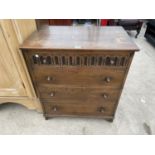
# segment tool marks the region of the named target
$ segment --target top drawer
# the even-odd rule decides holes
[[[72,67],[76,66],[85,67],[94,67],[96,66],[101,67],[120,68],[125,68],[128,66],[130,58],[130,52],[112,51],[107,52],[105,51],[87,51],[83,50],[75,51],[77,50],[71,51],[59,50],[57,51],[49,51],[31,50],[29,51],[28,52],[28,59],[33,67],[40,67],[44,66],[57,67]]]

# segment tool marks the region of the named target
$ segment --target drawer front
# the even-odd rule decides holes
[[[95,106],[97,105],[93,106],[90,106],[86,104],[82,105],[82,104],[75,105],[69,104],[62,105],[64,104],[58,104],[54,102],[53,103],[49,103],[45,102],[47,103],[42,103],[44,104],[45,114],[46,115],[84,115],[101,116],[112,116],[114,113],[114,105],[105,106],[101,105]]]
[[[47,85],[40,85],[38,86],[40,98],[45,99],[49,101],[56,101],[65,102],[63,103],[71,102],[92,103],[94,104],[100,102],[100,103],[105,102],[103,103],[107,102],[116,101],[119,95],[120,91],[118,90],[109,89],[97,88],[78,88],[58,87],[54,87]]]
[[[98,87],[121,88],[122,86],[122,82],[124,79],[125,71],[116,70],[108,69],[103,69],[99,67],[91,68],[81,68],[77,67],[69,68],[60,67],[56,68],[48,68],[47,67],[43,68],[34,70],[35,80],[36,78],[36,83],[41,84],[47,84],[66,85],[71,85],[83,87],[85,86],[89,87],[91,86]]]
[[[27,58],[31,61],[31,65],[34,67],[38,67],[39,66],[40,68],[44,66],[57,67],[72,67],[76,66],[87,67],[97,66],[102,67],[123,68],[125,68],[128,66],[130,57],[130,52],[114,51],[107,51],[109,52],[103,51],[97,51],[89,50],[91,51],[85,50],[73,50],[75,51],[69,50],[43,50],[45,51],[37,50],[31,50],[29,51],[28,52],[29,58]]]

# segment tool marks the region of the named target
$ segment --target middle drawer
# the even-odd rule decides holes
[[[62,87],[60,86],[54,87],[50,85],[38,85],[38,87],[39,95],[41,99],[45,99],[51,101],[69,102],[74,102],[72,103],[79,102],[90,103],[90,102],[94,103],[98,103],[115,101],[118,99],[120,91],[118,90],[112,89],[94,88],[84,88],[78,87],[80,88]]]

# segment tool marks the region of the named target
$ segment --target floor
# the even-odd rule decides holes
[[[155,134],[155,48],[146,41],[144,37],[145,25],[144,25],[138,38],[136,40],[134,37],[135,32],[130,32],[129,34],[136,43],[140,47],[141,51],[136,53],[127,78],[126,82],[120,101],[115,117],[114,123],[110,123],[106,121],[101,119],[79,118],[54,118],[47,121],[43,118],[42,114],[38,113],[34,111],[31,111],[20,105],[12,104],[4,104],[0,106],[0,134],[81,134],[130,134]]]

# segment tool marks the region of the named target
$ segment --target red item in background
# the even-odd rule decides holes
[[[106,19],[101,19],[101,26],[107,26],[108,20]]]

